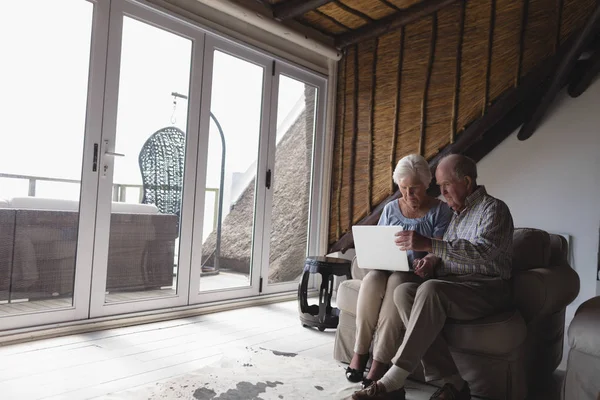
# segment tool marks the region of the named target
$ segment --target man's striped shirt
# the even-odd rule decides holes
[[[489,276],[497,276],[507,280],[511,277],[513,224],[512,217],[508,206],[503,202],[487,194],[484,186],[480,186],[465,200],[465,208],[459,213],[455,212],[442,239],[432,239],[432,253],[441,258],[441,262],[436,269],[436,276],[453,275],[478,274]]]

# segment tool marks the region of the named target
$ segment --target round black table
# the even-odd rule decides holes
[[[337,328],[339,317],[339,310],[331,306],[331,299],[333,291],[334,276],[345,276],[351,280],[351,261],[337,258],[321,257],[308,257],[305,262],[303,274],[298,289],[299,316],[304,327],[308,326],[317,327],[321,332],[328,328]],[[319,293],[319,300],[318,305],[308,305],[308,284],[310,275],[319,273],[322,278]]]

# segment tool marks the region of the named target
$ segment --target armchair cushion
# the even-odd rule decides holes
[[[551,249],[550,235],[546,232],[538,229],[526,228],[518,228],[514,230],[513,239],[513,271],[527,270],[532,268],[548,266],[550,261]]]
[[[37,197],[15,197],[10,200],[10,208],[21,209],[50,210],[71,211],[79,211],[79,202],[74,200],[57,199]]]
[[[9,201],[5,201],[7,207],[16,209],[70,211],[79,211],[79,201],[73,200],[56,199],[37,197],[14,197]],[[158,209],[156,205],[152,204],[143,204],[116,202],[112,202],[111,208],[111,212],[116,213],[147,214],[154,214],[158,213]],[[0,208],[3,208],[2,200],[0,198]]]
[[[119,213],[142,214],[157,214],[158,210],[157,206],[153,204],[142,204],[130,203],[116,202],[112,202],[112,206],[111,211],[113,213]]]
[[[518,311],[514,310],[501,313],[471,321],[463,321],[449,320],[445,326],[443,332],[449,346],[459,348],[463,351],[496,355],[501,355],[508,354],[516,349],[524,343],[527,335],[527,328],[521,315]]]

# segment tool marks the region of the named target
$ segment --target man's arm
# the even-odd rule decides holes
[[[479,230],[480,234],[475,238],[470,240],[460,239],[445,241],[437,239],[432,239],[432,253],[446,261],[464,264],[474,264],[482,261],[489,261],[496,257],[507,242],[512,239],[513,224],[509,209],[505,204],[499,201],[494,201],[484,210],[481,219]]]

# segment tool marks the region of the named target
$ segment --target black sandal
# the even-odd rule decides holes
[[[359,370],[348,367],[347,366],[345,375],[347,380],[353,383],[357,383],[363,381],[363,379],[364,371]]]

